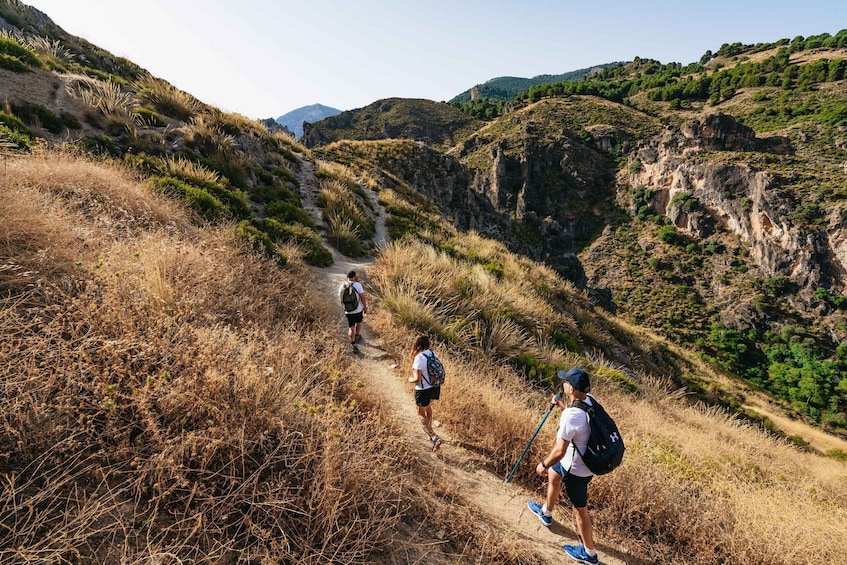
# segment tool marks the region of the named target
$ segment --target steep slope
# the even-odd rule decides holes
[[[414,139],[437,145],[449,145],[478,127],[479,122],[447,104],[423,99],[408,99],[392,98],[375,102],[361,109],[346,111],[338,115],[304,127],[303,143],[310,148],[340,140]]]

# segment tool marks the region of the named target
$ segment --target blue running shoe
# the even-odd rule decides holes
[[[584,546],[580,544],[581,545],[564,545],[563,549],[569,557],[579,563],[593,565],[600,563],[597,553],[592,557],[587,554]]]
[[[531,512],[536,515],[544,526],[549,527],[552,523],[552,516],[545,516],[542,509],[542,505],[534,501],[530,500],[527,505]]]

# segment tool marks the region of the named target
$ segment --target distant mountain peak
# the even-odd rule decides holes
[[[295,138],[299,139],[303,134],[303,122],[314,123],[322,120],[326,118],[340,114],[341,110],[317,103],[296,109],[276,118],[276,122],[294,133]]]

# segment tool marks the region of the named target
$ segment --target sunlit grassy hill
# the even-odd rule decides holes
[[[616,419],[628,446],[623,467],[591,483],[591,509],[601,550],[635,563],[725,563],[729,555],[755,565],[796,563],[812,553],[824,562],[847,562],[847,453],[840,439],[816,434],[795,415],[823,400],[837,429],[845,349],[834,344],[841,307],[833,287],[817,294],[822,324],[805,328],[807,294],[756,266],[749,243],[723,230],[696,242],[660,211],[659,187],[638,185],[649,164],[635,159],[680,143],[685,167],[730,165],[783,176],[798,221],[823,236],[814,212],[838,204],[841,78],[798,91],[763,85],[708,104],[699,99],[678,104],[636,92],[628,104],[595,94],[548,94],[518,102],[495,120],[480,122],[447,105],[426,101],[380,100],[327,137],[335,140],[310,150],[250,119],[221,112],[126,63],[72,38],[16,0],[0,0],[0,17],[14,29],[0,38],[0,92],[8,102],[0,116],[0,333],[0,563],[545,563],[535,541],[514,535],[519,516],[494,523],[466,494],[467,481],[496,483],[491,499],[540,494],[530,463],[543,457],[554,437],[554,417],[541,431],[507,492],[501,482],[520,454],[557,386],[556,369],[579,365],[592,373],[595,393]],[[417,332],[430,333],[449,373],[437,415],[459,459],[437,458],[418,449],[404,417],[412,393],[381,403],[376,378],[405,380],[410,338]],[[332,262],[323,241],[364,262],[372,308],[366,323],[385,350],[379,359],[350,358],[319,268]],[[770,132],[790,138],[791,154],[721,147],[698,152],[674,130],[719,108],[778,121]],[[770,407],[779,421],[755,410],[765,386],[741,379],[748,354],[788,387],[794,403]],[[570,281],[561,259],[591,264]],[[820,382],[829,383],[828,395],[796,401]],[[666,203],[693,215],[697,204],[681,197]],[[738,319],[733,327],[709,324],[729,313]],[[555,518],[570,529],[568,508],[560,508]],[[835,149],[810,133],[829,135]],[[590,285],[603,279],[607,295]]]
[[[449,104],[422,99],[389,98],[377,101],[363,108],[343,112],[316,123],[304,125],[303,143],[310,148],[340,140],[412,139],[426,142],[438,146],[449,146],[477,128],[481,124],[477,120],[460,111]]]

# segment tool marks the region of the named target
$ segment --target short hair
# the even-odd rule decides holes
[[[350,279],[356,278],[356,271],[354,270],[348,271],[347,278]]]

